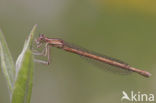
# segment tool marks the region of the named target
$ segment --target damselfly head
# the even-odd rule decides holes
[[[40,34],[39,37],[40,39],[44,39],[45,37],[45,35],[44,34]]]
[[[40,34],[37,40],[39,42],[44,42],[46,37],[45,36],[44,34]]]
[[[39,42],[43,42],[45,39],[45,35],[44,34],[40,34],[37,40]]]
[[[37,47],[38,49],[45,41],[45,35],[44,34],[40,34],[38,38],[36,39],[35,40]]]

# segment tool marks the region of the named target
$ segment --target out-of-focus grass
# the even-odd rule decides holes
[[[143,0],[121,0],[115,1],[117,0],[97,0],[93,1],[95,2],[99,5],[101,5],[101,7],[105,7],[106,6],[111,8],[109,9],[115,10],[120,8],[123,8],[123,10],[126,8],[130,10],[134,10],[136,11],[150,13],[155,14],[156,12],[156,5],[155,7],[156,1],[154,0],[149,0],[151,1]],[[121,9],[119,10],[122,11]]]
[[[0,29],[0,50],[1,64],[2,70],[7,81],[10,93],[12,93],[13,89],[14,82],[15,78],[15,67],[11,54],[7,45],[7,43],[4,37],[4,35]]]
[[[30,103],[31,96],[32,90],[33,72],[33,58],[32,54],[31,49],[33,38],[34,33],[37,25],[35,25],[30,33],[30,34],[28,38],[25,42],[23,50],[19,56],[16,62],[16,72],[15,70],[15,66],[12,57],[8,48],[7,49],[7,44],[4,38],[2,33],[0,33],[0,38],[1,36],[0,43],[0,49],[1,61],[3,72],[8,83],[9,89],[11,91],[10,94],[11,103]]]

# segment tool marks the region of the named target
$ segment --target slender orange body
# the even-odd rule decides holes
[[[100,61],[108,64],[114,66],[119,67],[123,69],[135,72],[145,77],[149,77],[152,75],[149,72],[145,71],[132,67],[129,65],[116,61],[111,59],[96,55],[92,53],[91,53],[81,50],[74,48],[65,43],[63,40],[54,38],[48,38],[46,37],[42,34],[37,40],[37,44],[39,45],[41,43],[46,43],[48,47],[49,46],[56,47],[72,53],[73,53],[86,57],[97,60],[98,61]]]

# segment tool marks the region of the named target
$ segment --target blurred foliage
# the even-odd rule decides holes
[[[33,38],[34,32],[36,28],[36,25],[35,25],[32,30],[30,34],[28,39],[25,42],[25,44],[23,50],[19,56],[16,63],[16,69],[15,71],[15,66],[11,55],[4,37],[3,33],[0,30],[0,52],[2,68],[3,72],[8,84],[10,96],[10,103],[30,103],[32,91],[33,72],[33,58],[31,50]],[[8,98],[9,100],[9,97]]]
[[[148,14],[150,13],[155,15],[156,11],[156,7],[155,5],[156,1],[154,0],[147,0],[149,1],[145,0],[117,0],[119,1],[113,0],[96,0],[93,2],[95,2],[100,6],[106,6],[111,8],[111,11],[113,8],[113,10],[121,8],[123,8],[123,11],[125,11],[124,9],[126,8],[130,10],[131,9],[135,11],[142,12],[144,12]]]
[[[0,29],[0,54],[1,62],[0,60],[1,64],[1,67],[5,77],[7,81],[10,94],[11,95],[13,91],[13,89],[15,78],[15,67],[12,56],[11,55],[11,54],[7,45],[7,43],[5,39],[4,35]]]

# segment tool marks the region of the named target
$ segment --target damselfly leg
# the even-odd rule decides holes
[[[47,61],[36,59],[33,60],[36,62],[41,63],[47,65],[51,64],[50,63],[50,50],[49,45],[50,47],[49,43],[46,43],[42,51],[40,52],[36,50],[33,51],[33,55],[39,56],[43,56],[47,57]],[[37,44],[37,48],[41,47],[42,45],[43,44],[39,44],[38,46]]]

